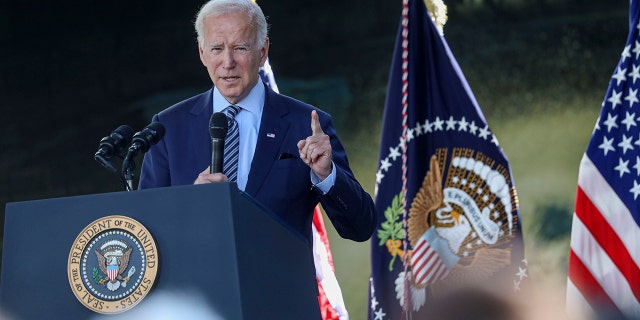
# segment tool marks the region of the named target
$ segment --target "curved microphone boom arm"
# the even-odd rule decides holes
[[[159,122],[152,122],[142,130],[133,135],[132,143],[123,161],[121,175],[126,191],[130,191],[134,189],[133,186],[134,173],[136,166],[134,159],[137,155],[140,152],[144,153],[148,151],[150,147],[162,139],[165,133],[165,127]]]

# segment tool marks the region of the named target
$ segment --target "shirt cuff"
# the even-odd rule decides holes
[[[322,181],[320,181],[319,177],[312,171],[314,170],[310,170],[311,181],[313,185],[313,187],[319,190],[324,194],[325,194],[334,186],[336,177],[335,166],[335,165],[332,160],[332,169],[330,174],[327,178]]]

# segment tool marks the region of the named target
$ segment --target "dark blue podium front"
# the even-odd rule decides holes
[[[222,319],[320,319],[315,276],[311,246],[305,238],[290,228],[249,196],[239,191],[234,183],[211,184],[152,189],[10,203],[6,207],[0,298],[1,308],[18,319],[86,319],[96,314],[80,303],[73,293],[67,274],[69,253],[79,233],[92,222],[105,216],[118,215],[134,219],[144,225],[154,238],[158,249],[159,261],[157,277],[148,297],[159,291],[180,292],[198,292]]]

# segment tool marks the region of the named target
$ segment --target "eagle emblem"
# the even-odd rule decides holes
[[[454,153],[445,177],[442,176],[444,161],[444,153],[440,153],[441,162],[435,154],[430,158],[429,169],[418,192],[412,201],[409,213],[407,235],[411,249],[406,251],[410,268],[400,273],[396,281],[396,296],[402,306],[405,294],[410,294],[413,308],[416,312],[425,302],[427,288],[434,293],[467,285],[486,281],[510,263],[512,249],[508,246],[500,246],[509,242],[514,235],[515,225],[512,214],[513,207],[510,186],[500,168],[491,168],[492,161],[480,154],[473,158],[462,156],[470,154],[458,149]]]
[[[93,312],[108,314],[120,313],[128,310],[138,304],[150,291],[153,287],[157,276],[159,260],[157,246],[150,232],[139,222],[131,218],[120,215],[110,215],[95,220],[86,226],[77,237],[70,250],[68,261],[67,273],[71,289],[79,302]]]
[[[127,268],[129,263],[129,259],[133,248],[125,242],[120,240],[110,240],[102,244],[100,248],[95,250],[98,261],[98,265],[101,275],[95,267],[94,269],[94,279],[97,284],[105,285],[110,291],[116,291],[122,286],[125,288],[130,279],[135,273],[135,266],[132,266],[125,277],[122,275]]]

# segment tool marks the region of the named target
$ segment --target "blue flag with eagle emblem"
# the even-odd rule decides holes
[[[422,0],[405,0],[391,68],[384,114],[375,194],[379,225],[371,240],[371,274],[369,292],[369,320],[427,318],[436,305],[434,297],[459,289],[477,285],[508,295],[521,290],[528,277],[520,224],[518,200],[508,161],[491,130],[446,42],[431,19]]]

